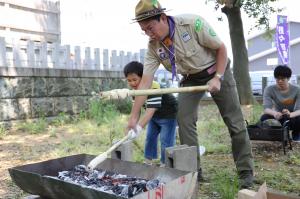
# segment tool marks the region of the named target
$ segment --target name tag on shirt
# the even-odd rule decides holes
[[[190,40],[191,38],[188,32],[184,32],[181,36],[183,41],[186,42]]]

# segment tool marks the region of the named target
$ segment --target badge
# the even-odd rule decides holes
[[[190,40],[191,38],[188,32],[184,32],[181,36],[183,41],[186,42]]]
[[[203,23],[200,18],[197,18],[195,22],[195,29],[197,32],[201,31],[202,27],[203,27]]]
[[[157,50],[157,54],[160,58],[162,60],[168,59],[168,56],[166,52],[163,48],[158,48]]]
[[[209,32],[210,36],[214,36],[212,37],[216,36],[216,35],[215,31],[211,28],[209,28]]]

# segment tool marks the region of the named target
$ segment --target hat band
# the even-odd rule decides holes
[[[153,16],[163,13],[164,10],[166,10],[166,8],[162,8],[160,9],[156,9],[149,11],[148,11],[144,13],[139,14],[136,18],[135,20],[140,20],[138,19],[146,18],[150,16]]]

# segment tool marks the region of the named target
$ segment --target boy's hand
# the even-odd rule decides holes
[[[136,125],[135,129],[131,129],[128,133],[130,135],[130,139],[134,139],[138,137],[142,132],[143,128],[139,125]]]

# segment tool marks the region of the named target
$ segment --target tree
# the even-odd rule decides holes
[[[216,4],[215,5],[216,10],[221,7],[221,11],[227,16],[229,24],[230,35],[232,47],[233,61],[233,72],[235,79],[237,83],[237,88],[239,96],[240,102],[243,105],[251,104],[255,101],[252,94],[251,83],[249,73],[249,66],[248,53],[245,40],[243,28],[243,24],[241,14],[241,8],[245,11],[248,16],[256,19],[256,23],[254,27],[260,29],[264,28],[269,33],[270,28],[269,23],[270,15],[277,12],[281,11],[281,9],[276,10],[269,4],[278,0],[214,0]]]

